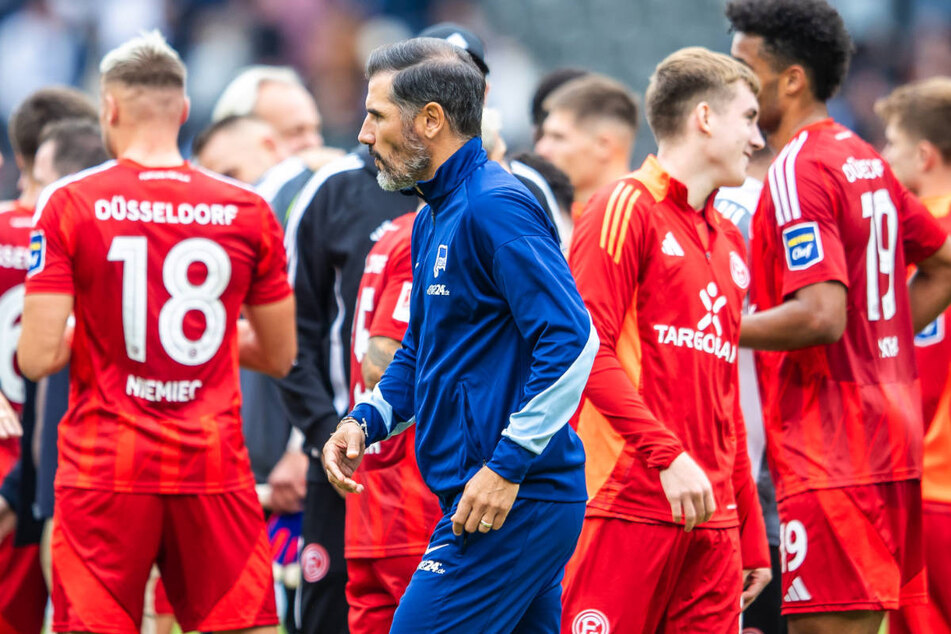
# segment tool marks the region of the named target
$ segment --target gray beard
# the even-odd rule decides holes
[[[417,181],[427,173],[432,161],[431,155],[427,151],[425,146],[420,139],[410,132],[406,134],[405,151],[406,158],[399,169],[395,169],[388,163],[380,160],[380,167],[377,176],[377,181],[380,187],[387,191],[397,191],[414,187]]]

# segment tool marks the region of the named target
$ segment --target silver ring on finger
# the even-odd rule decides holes
[[[480,519],[479,524],[483,527],[487,529],[491,529],[493,528],[493,524],[489,522],[487,522],[483,519]]]

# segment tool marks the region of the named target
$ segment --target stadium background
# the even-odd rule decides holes
[[[182,145],[207,124],[214,101],[239,68],[252,63],[289,64],[297,69],[318,98],[327,145],[352,148],[364,113],[363,59],[377,45],[412,35],[429,24],[450,19],[472,29],[486,40],[491,86],[489,105],[502,111],[504,136],[513,151],[529,147],[528,102],[539,76],[550,69],[568,64],[611,74],[642,95],[652,68],[667,54],[682,46],[697,44],[725,52],[730,47],[722,0],[0,0],[0,150],[6,159],[0,173],[0,199],[15,198],[15,171],[4,126],[13,108],[30,92],[49,83],[80,86],[95,94],[98,63],[103,53],[144,28],[161,28],[188,65],[192,114],[183,131]],[[831,104],[834,116],[880,146],[882,130],[872,110],[875,99],[906,80],[951,72],[951,0],[832,0],[844,17],[858,48],[845,88]],[[636,145],[635,165],[655,146],[645,123]]]

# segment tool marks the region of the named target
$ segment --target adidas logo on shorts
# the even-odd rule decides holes
[[[799,576],[793,579],[787,592],[783,599],[784,602],[791,602],[808,601],[812,599],[812,596]]]

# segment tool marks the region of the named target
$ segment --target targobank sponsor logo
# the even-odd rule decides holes
[[[713,355],[731,364],[736,361],[736,346],[731,342],[722,338],[723,330],[719,315],[727,302],[727,298],[719,293],[719,289],[713,281],[699,292],[700,300],[706,312],[695,328],[681,327],[670,325],[653,325],[660,344],[692,349]]]

